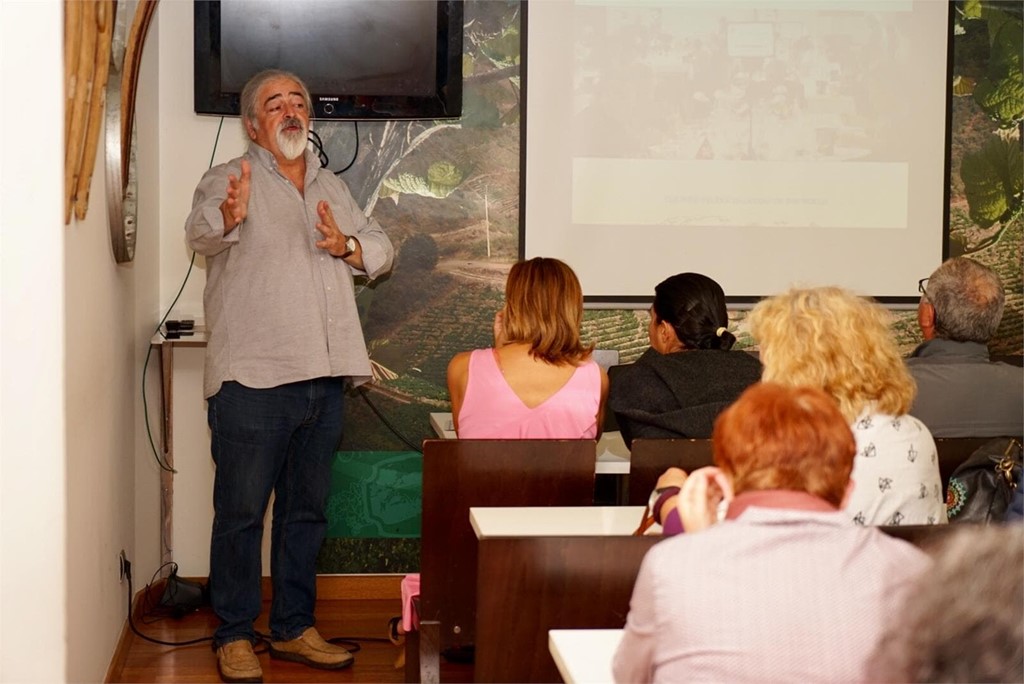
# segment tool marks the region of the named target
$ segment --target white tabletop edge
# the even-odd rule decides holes
[[[478,539],[510,538],[521,537],[628,536],[639,526],[644,510],[644,506],[580,506],[576,507],[471,507],[469,512],[471,525]],[[659,527],[651,532],[661,534]]]
[[[567,684],[604,684],[613,682],[612,661],[622,637],[623,629],[549,629],[549,650],[561,676]]]

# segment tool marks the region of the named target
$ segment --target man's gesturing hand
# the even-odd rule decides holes
[[[334,218],[329,204],[322,199],[317,206],[317,210],[320,220],[316,225],[316,229],[323,235],[323,239],[315,243],[318,248],[325,249],[333,256],[340,257],[346,254],[346,237],[339,228]]]
[[[241,164],[241,179],[232,174],[228,176],[227,198],[220,205],[225,227],[225,233],[229,232],[240,225],[246,217],[250,191],[251,166],[248,160],[242,159]]]

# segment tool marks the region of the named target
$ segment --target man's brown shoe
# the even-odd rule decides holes
[[[242,639],[229,642],[218,648],[216,652],[219,673],[223,682],[234,683],[262,682],[262,670],[258,659],[254,652],[251,642],[246,639]]]
[[[314,668],[325,669],[339,669],[351,665],[354,660],[354,656],[344,648],[330,644],[322,638],[314,627],[309,627],[297,638],[287,641],[273,641],[269,642],[270,657],[298,662]]]

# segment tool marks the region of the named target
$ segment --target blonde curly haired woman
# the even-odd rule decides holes
[[[931,434],[922,422],[908,414],[917,390],[891,335],[889,313],[876,303],[835,286],[792,290],[760,302],[749,316],[751,334],[759,342],[764,381],[823,389],[834,398],[851,426],[858,447],[852,477],[855,487],[845,509],[860,525],[934,524],[947,522],[935,444]]]

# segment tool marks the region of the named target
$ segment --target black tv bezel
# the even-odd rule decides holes
[[[425,120],[459,118],[462,114],[463,0],[438,0],[436,88],[432,96],[345,95],[319,92],[310,84],[314,118],[329,120]],[[221,87],[220,64],[220,0],[197,0],[194,4],[194,111],[199,115],[238,116],[240,112],[240,92],[227,92]]]

